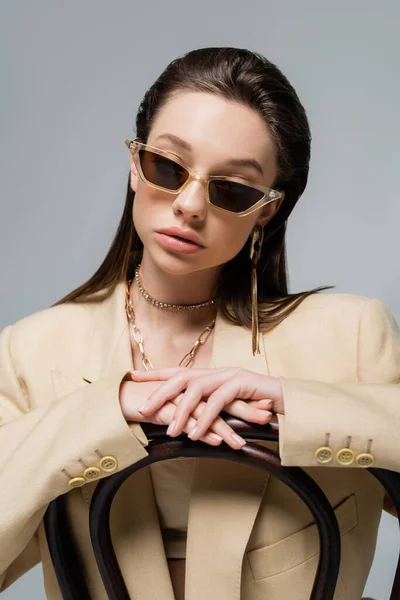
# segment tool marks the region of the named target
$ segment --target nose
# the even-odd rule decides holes
[[[205,184],[200,178],[198,179],[192,179],[184,190],[177,195],[173,203],[173,207],[174,213],[183,215],[186,219],[199,221],[205,218],[207,211]]]

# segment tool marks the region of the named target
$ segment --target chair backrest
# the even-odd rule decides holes
[[[156,462],[181,457],[201,457],[231,460],[269,471],[293,490],[303,501],[312,513],[318,529],[320,545],[319,561],[310,600],[333,600],[340,566],[340,533],[334,512],[327,498],[312,478],[298,467],[282,467],[278,454],[254,442],[254,440],[278,441],[278,425],[276,420],[267,426],[260,426],[227,416],[226,422],[245,439],[252,440],[239,452],[224,444],[214,448],[201,442],[193,442],[183,435],[173,439],[166,435],[166,427],[147,424],[141,424],[150,442],[146,448],[148,456],[127,468],[99,481],[92,498],[90,512],[90,532],[95,557],[109,600],[130,600],[114,551],[109,526],[112,501],[122,483],[131,475],[142,468]],[[82,563],[68,524],[68,516],[66,512],[65,494],[50,503],[44,518],[46,534],[50,552],[63,600],[92,600],[86,584]],[[382,469],[370,468],[370,472],[378,479],[392,498],[400,517],[400,474]],[[390,600],[400,600],[400,557],[399,559]]]

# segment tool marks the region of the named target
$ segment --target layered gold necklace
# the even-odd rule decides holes
[[[141,362],[146,371],[154,368],[144,349],[143,338],[141,333],[136,323],[136,319],[130,292],[130,288],[133,280],[126,280],[126,293],[125,308],[127,316],[132,325],[131,333],[134,342],[139,348],[141,355]],[[215,303],[215,299],[196,304],[180,305],[164,303],[156,300],[144,289],[140,276],[140,263],[135,270],[135,280],[142,295],[148,302],[159,308],[173,310],[192,310],[208,306],[213,306]],[[211,333],[215,325],[215,318],[202,332],[191,349],[182,359],[179,363],[179,366],[190,367],[193,363],[197,352],[200,347],[205,344]]]

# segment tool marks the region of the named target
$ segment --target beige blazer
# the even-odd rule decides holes
[[[0,591],[4,589],[34,565],[42,560],[47,597],[53,600],[61,598],[47,548],[42,519],[49,501],[66,492],[74,530],[82,551],[94,599],[106,599],[93,557],[88,532],[88,511],[96,481],[71,490],[68,479],[82,475],[83,465],[99,466],[100,456],[110,455],[118,459],[117,471],[146,456],[148,441],[139,424],[126,424],[119,406],[118,389],[124,374],[133,368],[128,327],[124,309],[124,286],[122,282],[108,300],[95,304],[62,305],[43,310],[5,328],[0,335]],[[315,457],[316,449],[324,445],[327,432],[335,454],[351,435],[351,447],[357,454],[366,452],[369,438],[376,466],[400,471],[400,353],[399,328],[382,301],[346,294],[324,294],[308,298],[296,311],[270,333],[264,334],[261,355],[251,355],[251,331],[229,324],[218,315],[213,342],[212,362],[215,367],[235,365],[252,371],[282,377],[286,415],[279,417],[281,464],[302,466],[320,485],[334,507],[342,535],[343,558],[335,600],[359,600],[371,566],[384,497],[383,489],[363,467],[340,465],[336,459],[322,467]],[[291,491],[267,473],[235,463],[209,459],[189,459],[195,461],[188,525],[186,600],[301,600],[309,597],[318,558],[318,536],[309,512]],[[114,502],[111,523],[116,552],[131,596],[137,600],[174,600],[148,466],[125,482]]]

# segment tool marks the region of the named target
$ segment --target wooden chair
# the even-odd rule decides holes
[[[167,436],[165,426],[141,424],[150,442],[146,448],[149,455],[140,461],[100,481],[93,495],[90,511],[90,530],[94,554],[109,600],[130,600],[113,548],[109,526],[109,517],[113,498],[122,484],[131,474],[146,466],[159,461],[180,457],[203,457],[229,460],[255,466],[269,471],[296,492],[312,513],[319,531],[320,549],[319,561],[310,600],[333,600],[340,564],[340,532],[332,507],[320,487],[299,467],[281,467],[278,454],[254,442],[254,440],[278,441],[278,425],[276,420],[265,426],[253,424],[222,414],[227,423],[244,438],[251,441],[239,452],[225,444],[214,448],[201,442],[193,442],[184,435],[174,438]],[[72,537],[65,508],[65,494],[50,502],[44,518],[45,529],[50,552],[63,600],[92,600],[86,585],[82,565]],[[400,473],[370,467],[369,472],[379,480],[393,500],[400,519]],[[400,556],[390,599],[400,600]]]

